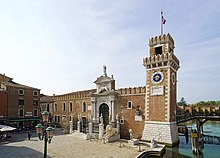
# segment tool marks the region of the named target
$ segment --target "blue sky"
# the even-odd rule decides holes
[[[35,87],[40,88],[42,93],[50,95],[67,93],[80,90],[95,88],[94,80],[102,74],[102,69],[103,65],[107,65],[107,73],[109,76],[113,74],[116,81],[117,88],[145,86],[145,69],[142,63],[143,58],[149,56],[149,51],[148,42],[149,38],[156,36],[160,34],[160,12],[163,8],[164,17],[167,21],[164,27],[164,33],[170,33],[174,39],[176,48],[174,52],[180,61],[180,68],[178,72],[178,101],[183,96],[188,103],[194,103],[203,100],[220,100],[220,29],[219,25],[220,5],[220,1],[216,0],[208,1],[196,0],[192,1],[188,0],[183,1],[169,0],[132,0],[110,1],[102,0],[6,0],[1,0],[0,3],[0,73],[12,77],[16,82]]]

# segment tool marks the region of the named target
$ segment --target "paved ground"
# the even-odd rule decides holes
[[[64,135],[59,135],[53,136],[52,142],[48,146],[48,158],[87,158],[85,157],[93,158],[133,158],[139,154],[137,147],[130,147],[125,143],[122,144],[123,148],[119,148],[120,144],[119,142],[113,143],[104,144],[98,140],[93,140],[91,141],[82,139],[76,136],[70,134]],[[28,134],[24,133],[22,134],[18,134],[12,135],[12,139],[9,141],[0,142],[0,157],[3,158],[42,158],[43,156],[44,142],[39,140],[34,133],[30,141],[26,139]],[[147,147],[141,146],[142,150]]]

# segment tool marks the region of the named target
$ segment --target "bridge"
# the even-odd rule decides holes
[[[220,121],[220,114],[218,113],[204,114],[196,113],[198,114],[194,114],[178,115],[176,116],[177,124],[183,123],[191,120],[199,120],[203,119],[202,123],[203,125],[206,121],[210,120],[215,121]]]
[[[195,110],[191,113],[186,113],[181,115],[177,115],[176,118],[178,126],[178,132],[184,134],[186,138],[187,143],[188,141],[188,135],[190,134],[192,138],[192,148],[194,153],[202,152],[203,147],[204,149],[204,144],[211,144],[220,145],[220,138],[219,136],[215,136],[205,135],[203,132],[203,124],[207,121],[220,121],[220,114],[219,110],[214,112],[214,111],[208,113],[206,112],[204,113],[200,111],[201,112],[195,112]],[[190,129],[192,130],[188,132],[188,130],[186,126],[181,126],[181,123],[183,123],[191,120],[195,120],[196,124],[196,129]]]

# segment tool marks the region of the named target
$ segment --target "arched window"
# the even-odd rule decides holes
[[[69,112],[72,112],[73,110],[73,105],[71,101],[69,104]]]
[[[127,109],[132,109],[132,101],[128,101],[127,104]]]
[[[54,103],[54,111],[58,111],[58,108],[57,103]]]
[[[62,111],[66,111],[66,105],[64,101],[62,108]]]
[[[86,102],[84,100],[82,108],[82,112],[86,112]]]

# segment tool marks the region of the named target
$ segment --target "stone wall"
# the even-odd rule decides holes
[[[124,88],[118,89],[118,95],[116,99],[115,98],[116,113],[118,113],[120,121],[122,118],[125,122],[119,126],[121,126],[121,137],[128,138],[129,134],[128,129],[132,128],[136,136],[142,137],[142,132],[143,132],[145,116],[144,117],[145,105],[145,96],[146,88],[144,87],[135,87],[131,88]],[[90,89],[92,90],[79,91],[61,95],[55,95],[54,98],[54,104],[57,104],[58,108],[58,111],[54,111],[54,105],[52,105],[52,110],[53,118],[55,118],[55,116],[60,116],[60,123],[62,126],[62,116],[64,116],[69,120],[70,120],[70,116],[72,116],[72,120],[75,127],[76,127],[76,123],[78,120],[78,114],[80,114],[88,120],[88,114],[92,114],[92,110],[91,106],[92,104],[90,94],[96,92],[96,89]],[[135,117],[138,106],[141,113],[141,117],[140,115],[141,120],[135,121]],[[87,108],[86,112],[83,112],[82,109],[83,102],[86,102]],[[62,106],[64,102],[66,105],[66,111],[62,111]],[[128,102],[131,101],[132,103],[132,108],[127,108]],[[69,106],[71,102],[73,106],[73,111],[70,111]]]
[[[124,122],[125,123],[121,124],[121,136],[125,138],[129,138],[129,129],[131,128],[133,131],[135,135],[135,136],[140,137],[142,136],[142,134],[144,127],[144,123],[145,117],[144,113],[145,109],[145,93],[140,93],[139,95],[135,94],[131,95],[120,95],[117,101],[117,105],[118,109],[117,109],[119,116],[119,118],[124,120]],[[141,118],[141,120],[135,120],[136,114],[137,116],[137,112],[138,108],[140,112],[139,118]],[[128,102],[132,102],[132,107],[130,108],[128,108]]]
[[[145,125],[143,133],[143,135],[142,139],[145,140],[150,141],[154,138],[157,141],[161,143],[173,145],[177,143],[178,143],[179,139],[178,138],[178,133],[176,123],[170,122],[161,122],[145,121]]]

